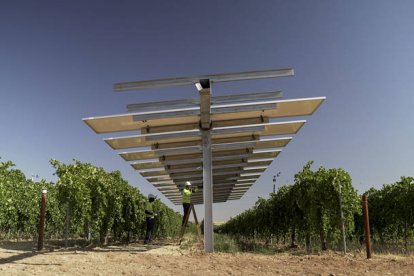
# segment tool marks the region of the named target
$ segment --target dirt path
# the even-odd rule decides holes
[[[381,275],[414,275],[414,256],[406,257],[391,255],[374,255],[372,259],[366,260],[364,254],[342,256],[338,253],[330,252],[319,255],[295,255],[284,253],[268,255],[245,253],[236,254],[222,253],[205,254],[197,250],[184,250],[174,245],[155,245],[145,246],[138,244],[126,246],[113,246],[102,248],[95,248],[88,250],[60,250],[37,253],[30,250],[24,250],[18,246],[0,246],[0,275],[131,275],[268,275]]]

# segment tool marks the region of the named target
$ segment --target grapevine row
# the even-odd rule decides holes
[[[99,168],[87,163],[76,161],[72,164],[65,164],[55,160],[49,161],[56,170],[58,181],[53,183],[42,180],[36,183],[26,177],[20,170],[14,168],[14,164],[9,161],[0,163],[0,238],[32,238],[36,236],[39,216],[40,192],[42,188],[47,188],[46,230],[45,228],[46,238],[63,238],[67,233],[73,238],[82,238],[91,239],[101,242],[105,242],[110,238],[115,241],[129,241],[142,238],[145,231],[145,216],[144,212],[146,196],[142,195],[138,189],[129,185],[121,176],[119,171],[107,173],[103,168]],[[157,199],[154,208],[156,213],[154,235],[159,238],[172,237],[178,234],[181,226],[181,215],[175,212]]]
[[[358,242],[363,238],[363,228],[361,198],[353,187],[350,175],[342,169],[328,169],[321,167],[316,171],[311,170],[312,160],[303,169],[295,175],[295,184],[283,186],[268,199],[259,199],[253,207],[238,215],[216,229],[219,232],[229,234],[239,239],[258,239],[267,240],[271,238],[278,242],[286,243],[293,247],[299,242],[304,243],[307,249],[310,250],[311,241],[317,241],[323,251],[331,247],[337,248],[341,246],[341,229],[340,200],[341,198],[346,239]],[[379,241],[384,244],[391,241],[398,241],[403,240],[406,249],[414,235],[414,177],[402,177],[400,182],[386,185],[379,190],[373,188],[368,191],[371,232],[374,241]]]

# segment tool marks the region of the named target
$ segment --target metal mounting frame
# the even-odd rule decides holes
[[[195,85],[199,93],[199,99],[176,100],[151,103],[138,103],[127,105],[128,114],[86,118],[83,121],[97,133],[123,132],[140,130],[141,134],[107,138],[103,140],[115,150],[132,149],[118,154],[143,176],[150,183],[175,204],[181,203],[181,190],[185,182],[189,180],[193,185],[202,188],[199,192],[193,193],[192,200],[194,204],[204,204],[204,214],[205,252],[213,252],[212,211],[212,203],[240,199],[256,181],[292,138],[283,136],[296,134],[304,124],[305,120],[270,122],[290,117],[312,115],[326,97],[284,100],[280,99],[282,95],[280,91],[212,97],[212,84],[222,82],[293,76],[293,69],[274,69],[267,70],[236,73],[217,74],[122,83],[114,83],[114,90],[121,91],[147,89],[186,85]],[[150,148],[143,150],[135,150],[143,147]]]

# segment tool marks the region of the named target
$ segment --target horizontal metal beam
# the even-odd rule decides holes
[[[160,101],[156,102],[148,102],[142,103],[128,104],[127,107],[128,112],[141,112],[159,110],[172,109],[176,109],[191,108],[199,106],[199,100],[197,99],[183,99],[179,100]]]
[[[168,132],[156,134],[148,134],[140,135],[144,137],[145,137],[146,141],[151,141],[164,140],[178,138],[198,137],[202,136],[201,135],[200,131],[197,129],[198,130],[182,131]]]
[[[153,186],[157,188],[160,187],[177,187],[175,183],[171,182],[173,183],[164,183],[156,184],[152,183]]]
[[[174,181],[170,180],[164,180],[162,181],[157,181],[150,183],[154,186],[156,186],[158,184],[163,184],[170,185],[175,184]]]
[[[247,102],[252,103],[256,102],[269,101],[279,99],[283,96],[281,91],[273,91],[269,92],[264,92],[248,93],[231,95],[221,96],[213,96],[211,100],[212,105],[234,104],[235,103],[243,103]]]
[[[150,89],[168,87],[180,86],[193,85],[203,79],[208,79],[212,82],[223,82],[269,78],[285,77],[294,75],[294,70],[290,68],[286,69],[276,69],[255,71],[251,71],[232,73],[215,74],[194,76],[192,77],[184,77],[168,78],[151,80],[128,82],[115,83],[112,88],[116,91],[122,91],[135,90]]]
[[[146,178],[147,181],[151,183],[159,183],[164,181],[168,182],[173,180],[168,176],[167,177],[163,177],[151,178]]]
[[[186,179],[194,177],[201,178],[202,178],[202,176],[201,172],[199,173],[195,173],[191,175],[185,174],[186,175],[181,175],[173,176],[171,177],[175,180],[182,179]],[[239,174],[243,172],[242,170],[236,170],[229,172],[225,172],[213,173],[213,176],[232,175],[241,175]]]
[[[265,128],[265,126],[261,124],[257,125],[240,126],[232,127],[225,127],[212,129],[211,132],[212,135],[217,135],[231,133],[250,132],[256,132],[263,131]]]
[[[160,171],[141,172],[140,174],[144,177],[159,176],[164,176],[169,174],[164,170],[158,170]]]
[[[196,107],[200,105],[199,99],[183,99],[179,100],[174,100],[154,102],[137,103],[133,104],[128,104],[127,107],[128,112],[135,112],[158,111],[172,109],[179,109],[192,108]],[[262,101],[266,101],[279,99],[283,96],[281,91],[272,91],[270,92],[265,92],[251,93],[239,94],[224,96],[217,96],[211,97],[211,104],[216,105],[231,104],[243,102],[248,102],[252,103]]]
[[[153,112],[145,112],[137,114],[132,114],[133,121],[144,121],[160,119],[165,119],[177,117],[195,116],[199,115],[199,109],[200,108],[197,107],[193,108],[189,108],[181,110],[168,110]]]
[[[118,153],[122,158],[127,161],[139,160],[154,159],[161,157],[167,161],[176,159],[180,160],[192,158],[201,158],[201,146],[192,146],[190,147],[183,147],[154,150],[124,152]],[[253,141],[219,144],[213,145],[213,154],[217,161],[221,156],[240,155],[238,156],[244,155],[240,158],[244,158],[251,155],[251,149],[257,146],[258,150],[254,149],[254,153],[264,153],[277,152],[281,150],[263,150],[262,147],[267,145],[270,146],[278,146],[279,144],[276,138],[274,141],[270,140],[270,142]],[[275,157],[275,154],[269,154],[274,157]]]
[[[267,110],[271,110],[277,108],[276,103],[271,102],[273,103],[267,103],[247,104],[232,105],[220,107],[218,106],[216,107],[212,106],[211,109],[211,114],[222,114],[226,113],[245,112],[250,111]]]
[[[180,124],[172,124],[157,126],[148,126],[148,125],[141,127],[141,134],[158,133],[176,131],[190,130],[195,129],[199,127],[199,122],[194,123]],[[254,124],[265,123],[269,122],[269,119],[265,117],[256,117],[252,118],[237,119],[227,120],[214,120],[212,123],[212,128],[221,127],[231,126],[246,125]]]
[[[157,145],[157,149],[170,149],[175,147],[177,148],[181,147],[198,146],[202,143],[200,141],[196,140],[197,141],[173,142],[169,142],[171,141],[165,142],[159,142],[155,145]],[[244,136],[230,137],[219,138],[213,139],[213,144],[220,144],[227,143],[240,142],[256,140],[259,140],[260,136],[245,135]]]
[[[200,116],[200,107],[190,107],[179,109],[173,109],[170,107],[169,109],[132,113],[131,115],[134,121],[138,122],[141,121],[147,121],[161,119],[167,119],[181,117]],[[245,103],[231,104],[211,106],[211,110],[209,114],[211,115],[242,112],[271,110],[276,109],[278,100],[274,100],[272,101],[261,102],[251,103]]]

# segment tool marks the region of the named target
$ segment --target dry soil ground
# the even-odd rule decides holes
[[[196,249],[184,250],[173,244],[157,244],[146,246],[139,244],[134,244],[126,246],[115,246],[91,248],[86,250],[65,249],[45,250],[39,253],[32,251],[33,243],[9,243],[0,243],[0,275],[176,275],[314,275],[414,275],[414,256],[374,255],[372,259],[366,260],[364,253],[342,255],[334,252],[329,252],[318,255],[310,255],[286,253],[280,253],[268,255],[245,253],[218,253],[206,254]]]

